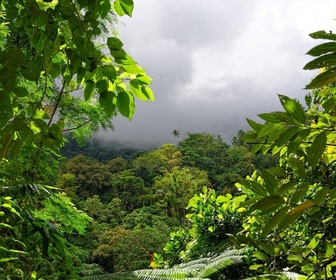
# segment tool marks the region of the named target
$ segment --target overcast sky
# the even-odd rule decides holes
[[[156,101],[147,103],[137,100],[135,114],[131,122],[120,117],[114,120],[115,132],[100,134],[106,138],[143,145],[147,145],[177,142],[170,133],[175,129],[180,131],[182,140],[189,132],[208,132],[215,135],[222,135],[223,139],[229,143],[233,136],[241,129],[248,129],[246,117],[258,120],[257,114],[280,109],[277,93],[301,99],[305,96],[304,87],[313,76],[313,72],[302,70],[303,66],[312,58],[304,54],[319,42],[310,38],[307,34],[320,30],[335,30],[336,2],[329,0],[180,0],[135,0],[135,7],[132,19],[121,18],[122,23],[119,28],[126,51],[146,70],[153,80],[152,88],[156,97]]]

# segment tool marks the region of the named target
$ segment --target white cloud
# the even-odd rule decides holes
[[[137,110],[132,122],[116,120],[116,129],[112,137],[127,140],[135,139],[139,142],[148,143],[158,141],[174,141],[170,133],[174,129],[179,129],[182,134],[188,132],[207,131],[214,134],[221,134],[228,140],[241,128],[247,128],[245,117],[253,117],[258,113],[265,112],[279,108],[276,92],[302,99],[305,93],[301,90],[314,74],[301,69],[310,58],[304,54],[318,42],[307,37],[309,33],[323,29],[331,30],[336,25],[334,21],[336,5],[332,0],[224,0],[203,1],[199,0],[147,0],[135,2],[134,18],[125,21],[125,27],[120,30],[125,47],[131,54],[148,72],[153,78],[153,87],[157,102],[145,104],[137,101]]]

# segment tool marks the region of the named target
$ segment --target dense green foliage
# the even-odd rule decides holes
[[[79,249],[70,244],[69,240],[83,234],[91,220],[87,214],[79,210],[69,199],[75,197],[76,186],[72,185],[73,178],[69,176],[62,177],[63,183],[69,190],[69,197],[50,185],[55,185],[59,177],[59,167],[63,160],[58,152],[65,142],[64,133],[69,133],[81,142],[99,129],[113,128],[111,120],[117,113],[131,119],[135,108],[135,96],[142,100],[155,100],[149,86],[151,80],[144,71],[123,49],[123,44],[114,34],[117,16],[132,15],[133,0],[96,0],[52,1],[34,0],[14,1],[0,0],[0,96],[1,100],[0,119],[0,228],[1,232],[0,247],[0,279],[69,279],[78,278],[78,265],[83,257]]]

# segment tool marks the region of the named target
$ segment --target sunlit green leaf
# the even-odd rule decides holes
[[[324,234],[316,234],[309,243],[306,247],[307,249],[311,249],[312,250],[316,248],[320,241],[323,235]]]
[[[283,95],[279,95],[279,98],[282,105],[286,112],[295,120],[299,123],[301,124],[305,124],[306,118],[305,112],[303,109],[302,105],[297,101],[288,97]]]

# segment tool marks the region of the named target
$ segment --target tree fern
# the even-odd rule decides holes
[[[244,253],[246,249],[241,249],[239,250],[236,249],[232,250],[228,250],[216,256],[198,259],[167,269],[162,269],[152,270],[148,269],[144,270],[139,270],[134,272],[136,277],[143,280],[164,280],[171,279],[169,280],[181,279],[196,280],[203,279],[211,279],[207,277],[209,277],[222,269],[235,264],[239,262],[246,256]]]

